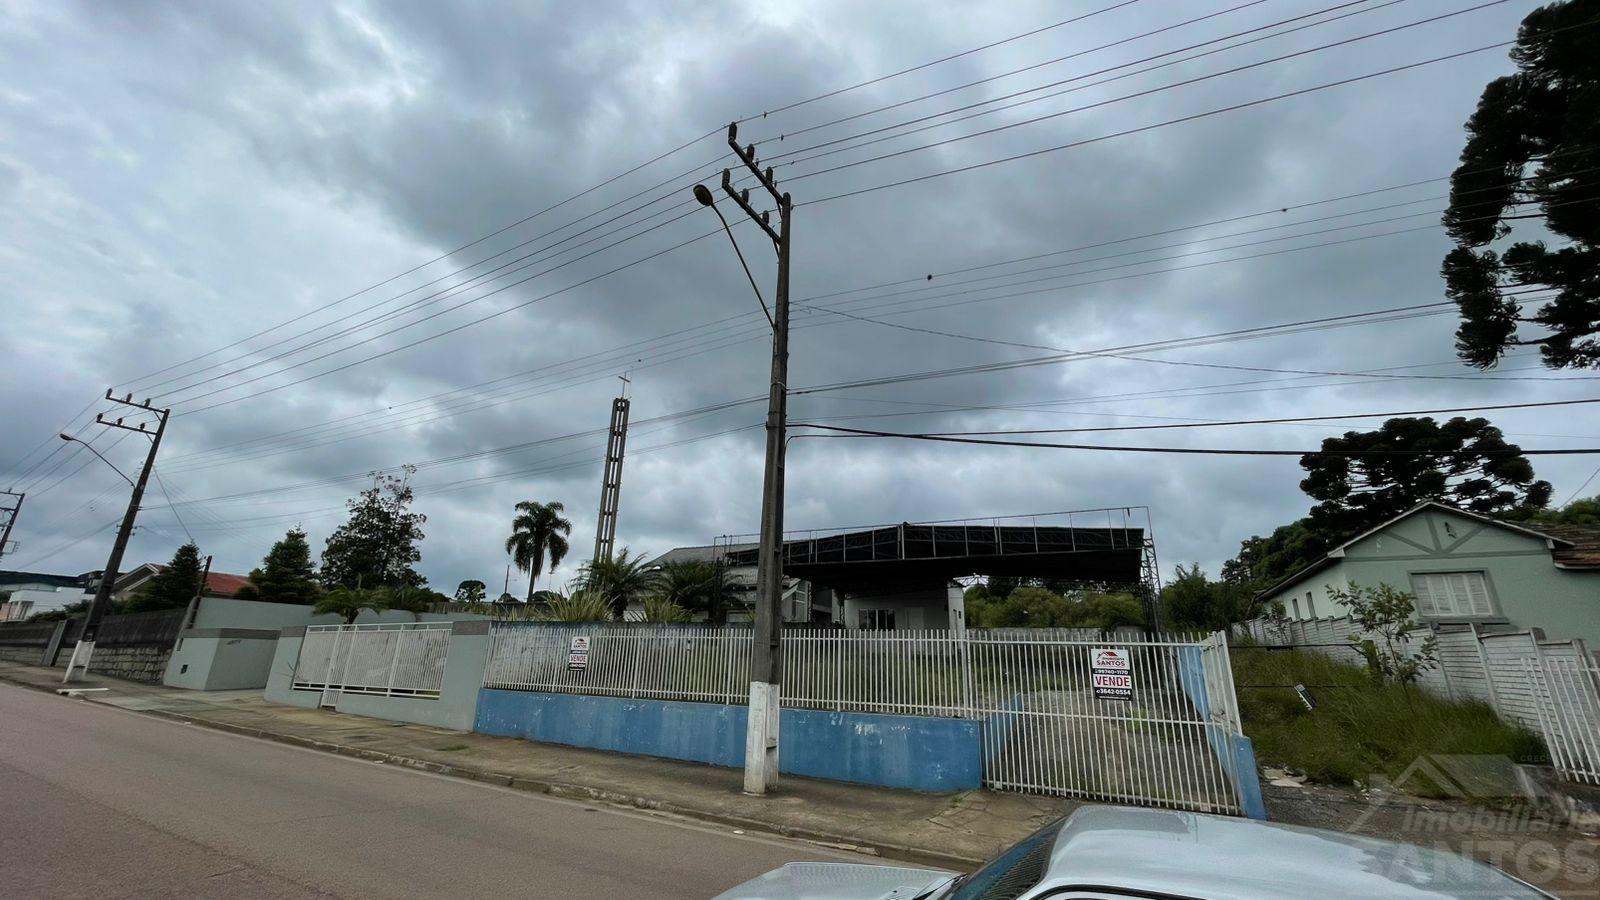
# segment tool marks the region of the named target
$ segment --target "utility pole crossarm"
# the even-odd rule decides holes
[[[158,409],[148,400],[136,403],[130,394],[123,398],[116,398],[108,388],[106,399],[118,404],[157,415],[156,428],[151,432],[143,422],[136,428],[124,423],[120,417],[111,422],[98,413],[95,421],[104,425],[145,434],[152,441],[138,480],[133,482],[129,503],[109,555],[77,644],[69,661],[63,682],[72,682],[88,671],[100,622],[110,607],[111,597],[126,548],[131,536],[145,489],[150,478],[170,414],[170,409]],[[64,440],[76,440],[63,434]]]
[[[777,251],[777,285],[772,316],[773,335],[757,572],[757,595],[751,654],[744,783],[744,792],[763,795],[777,784],[779,767],[779,716],[782,675],[782,548],[787,406],[789,297],[792,203],[788,194],[779,191],[771,168],[761,170],[753,146],[739,147],[736,122],[729,126],[727,143],[776,202],[780,222],[775,230],[770,221],[770,213],[756,211],[749,201],[749,190],[734,190],[730,169],[722,172],[722,189],[773,241]],[[701,204],[714,207],[711,191],[697,184],[694,194]]]

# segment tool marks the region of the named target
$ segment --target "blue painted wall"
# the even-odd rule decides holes
[[[1243,734],[1231,734],[1221,727],[1207,724],[1206,729],[1207,743],[1225,771],[1235,772],[1237,780],[1235,788],[1242,812],[1249,818],[1265,820],[1266,816],[1259,778],[1259,773],[1251,739]],[[1178,654],[1180,684],[1201,717],[1210,717],[1210,700],[1206,689],[1201,652],[1198,647],[1179,647]]]
[[[480,693],[475,730],[487,734],[733,767],[743,766],[747,708],[720,704],[645,700],[485,689]],[[982,783],[981,724],[973,720],[785,709],[780,714],[780,768],[783,773],[933,792],[944,792],[978,788]]]

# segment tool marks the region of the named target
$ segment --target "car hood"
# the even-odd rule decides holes
[[[909,900],[951,879],[951,873],[925,869],[859,864],[827,863],[791,863],[731,889],[717,896],[714,900]]]

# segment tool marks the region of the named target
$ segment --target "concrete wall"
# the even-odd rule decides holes
[[[472,730],[478,709],[478,699],[489,649],[489,621],[481,618],[473,621],[456,621],[452,627],[439,698],[393,697],[366,694],[344,693],[339,696],[334,707],[337,711],[357,715],[422,724],[462,731]],[[305,632],[303,626],[284,629],[277,640],[274,655],[269,663],[264,698],[270,702],[309,707],[319,706],[323,694],[322,690],[295,690],[292,686],[294,671]]]
[[[296,665],[305,634],[305,626],[289,626],[280,631],[269,668],[267,683],[262,696],[269,702],[306,707],[317,707],[321,696],[321,691],[296,691],[291,687]]]
[[[743,765],[747,707],[717,704],[647,700],[485,689],[480,695],[475,731],[538,741],[735,767]],[[784,709],[780,713],[780,771],[790,774],[935,792],[975,789],[982,785],[980,723],[972,720]]]
[[[1600,572],[1558,569],[1544,539],[1430,507],[1350,546],[1340,562],[1274,594],[1294,619],[1294,600],[1299,600],[1300,618],[1312,618],[1305,595],[1311,592],[1317,618],[1347,616],[1348,610],[1328,598],[1328,586],[1344,587],[1350,580],[1367,587],[1385,583],[1410,592],[1412,574],[1432,572],[1483,571],[1497,614],[1487,618],[1424,618],[1433,623],[1470,622],[1512,630],[1539,628],[1552,640],[1580,639],[1600,647]]]
[[[279,635],[278,630],[235,628],[195,628],[181,632],[167,665],[163,683],[168,686],[200,690],[226,690],[260,688],[266,686]]]

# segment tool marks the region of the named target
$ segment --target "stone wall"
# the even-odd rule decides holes
[[[91,673],[135,681],[157,684],[161,683],[171,651],[169,646],[95,646],[89,669]],[[63,648],[59,661],[63,663],[70,658],[70,648]]]
[[[0,646],[0,660],[23,663],[36,666],[40,664],[44,651],[44,647],[12,646]]]

